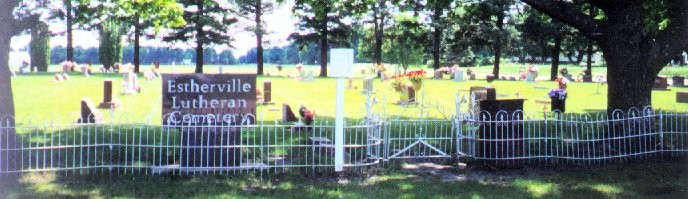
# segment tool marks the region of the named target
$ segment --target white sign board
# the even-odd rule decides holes
[[[351,76],[352,74],[354,59],[354,53],[353,49],[330,49],[330,64],[331,66],[330,73],[332,77],[336,77],[345,78]]]

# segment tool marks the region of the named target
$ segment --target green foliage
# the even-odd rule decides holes
[[[427,41],[427,32],[420,23],[418,18],[408,15],[411,13],[406,12],[395,16],[395,25],[387,31],[389,35],[387,41],[383,46],[384,52],[387,56],[395,58],[397,64],[398,64],[405,70],[412,65],[417,65],[421,63],[426,55],[423,41]]]
[[[122,59],[122,40],[121,38],[122,32],[121,28],[119,24],[113,20],[109,21],[101,25],[100,36],[100,42],[99,53],[100,63],[107,68],[113,67],[115,63],[119,63]]]
[[[32,67],[36,67],[38,71],[47,71],[48,67],[50,63],[50,41],[49,28],[46,23],[40,22],[35,25],[31,30],[31,41],[29,45],[30,50],[31,64]]]

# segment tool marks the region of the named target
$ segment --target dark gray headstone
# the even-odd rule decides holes
[[[81,101],[81,112],[80,117],[81,118],[77,119],[77,123],[102,123],[102,116],[94,104],[91,100],[87,98],[83,98]]]
[[[113,94],[112,96],[113,88],[113,81],[111,80],[105,80],[103,81],[104,87],[103,92],[103,100],[104,101],[99,104],[98,108],[105,109],[110,109],[117,108],[121,105],[118,101],[113,99]]]
[[[282,117],[282,121],[285,122],[294,122],[298,121],[298,118],[297,118],[292,110],[288,104],[284,103],[283,106]]]

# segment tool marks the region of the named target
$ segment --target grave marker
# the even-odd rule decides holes
[[[688,103],[688,92],[677,92],[676,95],[676,101],[679,103]]]
[[[454,77],[453,80],[456,81],[464,81],[464,71],[462,70],[456,70],[452,73],[454,73]]]
[[[104,101],[99,104],[98,108],[103,109],[112,109],[117,108],[121,105],[120,104],[118,100],[114,100],[112,95],[113,89],[113,81],[111,80],[104,80],[103,83],[104,87],[103,92],[103,100]]]
[[[665,76],[657,76],[655,79],[652,89],[655,90],[668,90],[667,88],[668,84],[667,77]]]
[[[414,86],[408,85],[407,88],[408,98],[408,102],[411,103],[416,102],[416,92],[414,88],[412,87]]]
[[[77,123],[102,123],[102,116],[92,101],[88,98],[83,98],[81,101],[81,113],[80,118],[77,119]]]
[[[271,101],[271,82],[270,80],[266,80],[264,81],[263,92],[263,103],[261,104],[273,104],[275,103]]]
[[[366,93],[371,93],[369,94],[375,93],[374,89],[373,78],[371,77],[365,77],[363,80],[363,90],[361,92],[365,94]]]
[[[282,112],[282,122],[294,122],[298,121],[298,120],[294,113],[288,104],[284,103],[283,105]]]

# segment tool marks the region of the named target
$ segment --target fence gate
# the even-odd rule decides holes
[[[450,158],[454,147],[454,139],[453,141],[454,130],[451,121],[445,120],[390,120],[386,126],[384,134],[384,160],[397,159],[424,158]]]

